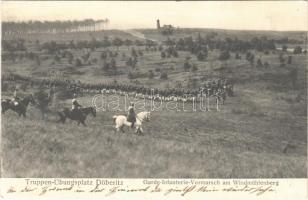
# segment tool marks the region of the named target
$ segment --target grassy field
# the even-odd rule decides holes
[[[138,135],[126,127],[126,133],[114,133],[112,118],[113,114],[124,114],[124,112],[99,111],[96,118],[89,116],[87,120],[87,127],[79,126],[69,121],[65,124],[56,123],[57,117],[54,112],[65,106],[70,106],[70,100],[57,100],[51,107],[52,112],[46,121],[41,120],[39,111],[34,107],[29,107],[27,118],[18,118],[16,114],[10,111],[2,116],[2,177],[80,177],[165,178],[306,178],[307,138],[306,132],[307,118],[306,55],[293,55],[293,62],[283,67],[279,67],[278,52],[267,55],[254,51],[256,57],[269,62],[269,69],[252,67],[242,56],[241,60],[234,59],[234,54],[231,54],[231,59],[226,62],[217,61],[218,52],[212,51],[204,62],[198,61],[193,55],[191,59],[198,67],[198,72],[183,72],[183,62],[188,53],[179,51],[179,58],[160,59],[160,52],[149,52],[140,57],[137,69],[142,73],[159,68],[168,72],[169,80],[160,80],[157,72],[154,79],[142,78],[130,81],[127,77],[128,70],[120,56],[117,59],[119,75],[110,76],[101,72],[99,64],[72,69],[64,58],[56,65],[51,58],[42,61],[41,66],[36,66],[34,62],[27,60],[12,62],[8,61],[2,62],[2,73],[10,72],[44,78],[51,77],[50,71],[62,71],[68,78],[88,83],[118,81],[125,83],[134,84],[136,80],[141,84],[156,88],[178,87],[179,82],[186,86],[190,78],[196,78],[201,85],[203,79],[209,79],[224,76],[235,81],[235,96],[227,99],[220,112],[213,110],[209,112],[178,112],[166,110],[152,113],[151,121],[144,124],[144,135]],[[297,87],[293,89],[288,73],[295,66],[299,69]],[[90,106],[93,95],[85,95],[79,99],[84,106]],[[12,96],[11,89],[2,92],[2,96]],[[124,52],[129,53],[127,47],[121,47],[118,52]],[[100,49],[90,55],[98,58]],[[75,55],[81,54],[76,51]]]

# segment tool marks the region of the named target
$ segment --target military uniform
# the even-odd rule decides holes
[[[134,103],[133,104],[132,102],[128,108],[128,112],[127,121],[128,121],[132,123],[131,127],[133,128],[136,121],[136,115],[134,109]]]
[[[82,107],[78,102],[76,98],[76,94],[74,94],[74,98],[72,100],[72,111],[74,112],[78,111],[79,108]]]
[[[20,103],[18,101],[19,99],[17,96],[17,90],[16,87],[14,91],[13,98],[11,100],[14,105],[16,106]]]

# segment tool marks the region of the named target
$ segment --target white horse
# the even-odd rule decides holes
[[[136,121],[134,124],[135,129],[136,129],[135,133],[143,133],[142,124],[143,121],[149,121],[150,119],[150,112],[146,111],[145,111],[138,113],[136,116]],[[127,122],[127,117],[123,115],[114,115],[113,118],[115,125],[115,129],[118,131],[122,130],[120,131],[124,132],[124,125],[131,127],[132,123],[128,121]]]

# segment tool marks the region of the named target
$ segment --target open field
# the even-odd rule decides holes
[[[114,133],[112,118],[113,114],[125,114],[125,111],[98,111],[96,118],[88,115],[86,128],[69,121],[65,124],[56,123],[57,117],[55,112],[65,106],[70,107],[71,99],[59,99],[51,104],[48,120],[41,120],[39,110],[33,106],[29,107],[27,118],[20,118],[10,110],[2,116],[2,145],[3,177],[67,177],[152,178],[306,178],[307,138],[307,89],[306,85],[307,65],[307,54],[294,54],[284,51],[284,57],[292,56],[292,63],[281,66],[279,60],[280,51],[275,50],[268,53],[252,50],[256,58],[269,63],[268,68],[252,66],[245,58],[245,53],[240,53],[241,59],[235,59],[235,53],[231,52],[231,58],[225,61],[219,61],[219,50],[209,51],[206,59],[202,62],[186,51],[178,51],[180,56],[162,59],[159,51],[146,51],[144,46],[118,47],[98,48],[92,51],[89,60],[97,59],[97,62],[78,66],[71,65],[65,57],[56,62],[53,55],[41,51],[27,40],[26,44],[42,58],[39,66],[35,61],[27,59],[2,61],[2,73],[7,74],[11,73],[40,78],[60,78],[89,83],[109,83],[115,81],[122,84],[141,85],[148,87],[164,89],[173,88],[183,88],[190,90],[200,87],[207,80],[223,77],[233,81],[235,96],[228,99],[219,112],[213,108],[210,112],[190,112],[162,111],[152,112],[151,121],[144,124],[145,133],[139,136],[126,127],[126,133]],[[117,64],[117,74],[111,75],[102,70],[100,54],[108,49],[119,54],[115,59]],[[121,57],[122,53],[129,55],[132,47],[143,50],[143,55],[138,56],[137,67],[133,69],[126,66],[126,58]],[[150,30],[138,30],[148,38],[162,42],[163,38]],[[182,66],[187,56],[197,67],[197,71],[185,71]],[[296,87],[292,86],[289,71],[295,67],[299,70]],[[119,30],[109,33],[122,38],[136,39],[133,35]],[[78,100],[85,106],[90,106],[93,95],[85,94]],[[302,41],[302,33],[285,33],[274,33],[279,37],[286,35]],[[42,40],[68,41],[72,34],[61,37],[49,38],[42,35]],[[196,30],[187,30],[173,37],[197,35]],[[10,82],[7,89],[2,91],[2,96],[12,96],[13,88]],[[75,58],[84,55],[83,50],[71,49]],[[231,31],[222,31],[224,37],[234,34],[247,34]],[[133,80],[128,77],[129,72],[142,74]],[[80,33],[81,40],[92,40],[86,33]],[[164,80],[159,77],[162,71],[168,73],[168,79]],[[39,87],[28,88],[24,93],[29,93],[39,90]],[[154,79],[146,77],[150,69],[154,72]],[[266,34],[251,32],[252,36]],[[191,86],[191,79],[196,79],[195,85]],[[103,39],[99,32],[94,36]]]

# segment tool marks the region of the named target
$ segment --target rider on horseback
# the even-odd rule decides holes
[[[17,87],[15,87],[14,94],[13,95],[13,99],[12,97],[11,102],[16,106],[20,103],[18,101],[20,100],[18,96],[17,98],[17,91],[18,91]]]
[[[78,103],[78,102],[76,98],[77,98],[77,96],[75,92],[73,96],[74,98],[72,100],[72,112],[75,112],[79,110],[79,108],[83,107]]]
[[[134,104],[135,103],[131,102],[129,107],[128,108],[128,112],[127,121],[131,122],[132,124],[131,123],[131,128],[133,128],[136,121],[136,115],[134,109]]]

